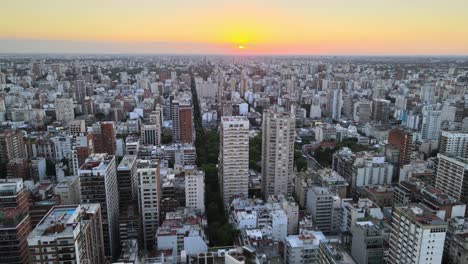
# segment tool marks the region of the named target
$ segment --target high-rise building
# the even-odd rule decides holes
[[[249,176],[248,172],[249,166],[249,122],[246,117],[236,116],[224,116],[221,120],[220,145],[219,164],[219,179],[221,193],[225,206],[228,206],[233,198],[240,195],[248,196],[248,184]]]
[[[29,252],[28,248],[27,237],[31,230],[29,211],[28,193],[23,184],[23,180],[15,178],[0,181],[0,263],[5,263],[14,264],[19,263],[24,264],[29,263]]]
[[[392,145],[398,149],[399,153],[399,166],[401,167],[405,165],[410,163],[411,159],[412,133],[398,128],[390,131],[389,130],[388,138],[388,142],[391,146]]]
[[[29,210],[28,193],[23,183],[23,180],[18,178],[13,178],[9,179],[4,179],[0,180],[0,208],[19,208],[23,212],[27,213]]]
[[[95,153],[90,156],[80,168],[79,172],[81,203],[99,203],[101,207],[103,228],[105,255],[114,259],[118,257],[120,241],[119,236],[119,198],[118,185],[115,156],[104,153]]]
[[[149,250],[153,249],[155,242],[155,236],[159,226],[161,191],[160,168],[159,162],[152,160],[137,160],[137,167],[136,171],[138,179],[138,200],[141,222],[143,241],[143,248]]]
[[[328,96],[328,102],[329,112],[331,116],[331,118],[335,120],[339,120],[341,119],[343,104],[343,99],[342,90],[338,88],[339,89],[333,89],[329,91]]]
[[[70,134],[75,136],[78,135],[83,134],[81,133],[86,133],[86,128],[85,121],[83,120],[74,120],[69,123],[70,129]]]
[[[173,100],[172,105],[172,127],[173,141],[183,143],[191,143],[194,141],[193,114],[193,107],[190,100],[178,99],[180,100]]]
[[[377,98],[378,99],[373,99],[371,106],[371,119],[375,122],[384,124],[388,123],[390,112],[390,101],[388,100]]]
[[[371,121],[371,112],[372,114],[371,107],[371,103],[368,101],[358,101],[354,106],[354,120],[360,123],[361,124],[365,124]]]
[[[316,227],[318,227],[320,231],[327,232],[331,232],[332,228],[333,206],[333,197],[336,195],[326,187],[316,186],[312,186],[307,193],[307,212],[310,213],[314,222]]]
[[[111,155],[115,155],[116,151],[116,138],[114,126],[114,122],[100,122],[93,124],[92,128],[94,148],[95,153],[106,153]]]
[[[439,143],[439,153],[447,155],[457,156],[459,157],[468,158],[468,132],[464,131],[442,131],[440,136]]]
[[[68,122],[74,120],[75,116],[74,114],[74,110],[73,99],[71,98],[57,98],[55,101],[55,107],[56,119],[57,121]]]
[[[153,145],[159,146],[161,143],[161,127],[160,125],[152,124],[143,124],[141,128],[141,140],[142,144]]]
[[[262,133],[262,174],[263,192],[265,199],[269,196],[283,194],[288,196],[291,192],[291,185],[294,172],[294,153],[295,131],[295,116],[288,113],[282,112],[277,109],[264,110],[263,116]]]
[[[31,233],[28,238],[29,249],[31,256],[29,263],[45,264],[52,263],[68,263],[72,264],[87,263],[106,263],[104,252],[103,227],[101,213],[101,209],[99,204],[83,204],[81,205],[57,206],[52,208]]]
[[[12,208],[0,208],[0,263],[11,264],[25,264],[29,263],[29,257],[27,237],[31,229],[29,215],[20,211],[20,210]]]
[[[205,185],[204,183],[205,175],[203,171],[197,170],[195,166],[184,166],[185,174],[185,206],[199,209],[203,214],[205,211]]]
[[[384,243],[383,232],[380,226],[373,223],[369,221],[363,222],[358,222],[353,226],[352,231],[352,242],[351,253],[353,258],[355,259],[357,263],[368,264],[381,264],[383,260],[384,256]]]
[[[468,183],[467,179],[468,175],[468,160],[464,159],[460,157],[450,156],[438,153],[437,155],[437,159],[436,180],[435,187],[457,199],[465,203],[468,203],[468,193],[465,191],[468,187]]]
[[[12,159],[19,158],[25,158],[25,149],[23,139],[23,133],[18,130],[2,130],[0,133],[0,164],[5,165]]]
[[[3,90],[6,86],[6,78],[5,74],[0,71],[0,90],[2,90],[3,92]]]
[[[86,84],[85,80],[79,79],[77,80],[75,80],[74,85],[73,96],[75,100],[76,101],[80,104],[83,102],[86,95]]]
[[[72,157],[74,175],[78,175],[78,170],[84,163],[87,157],[93,153],[94,153],[94,149],[93,136],[92,134],[86,134],[88,135],[83,135],[75,136],[73,140],[72,152],[73,158]]]
[[[117,175],[119,191],[119,195],[120,201],[119,200],[120,209],[124,208],[133,201],[137,201],[138,189],[138,179],[136,173],[136,155],[125,155],[122,159],[120,163],[117,168]]]
[[[127,84],[129,80],[129,77],[127,72],[120,72],[119,75],[120,79],[120,83],[123,84]]]
[[[407,206],[396,206],[393,211],[392,216],[392,231],[390,237],[390,246],[389,263],[419,263],[421,264],[442,263],[442,258],[447,227],[447,223],[442,220],[429,210],[418,204],[411,204]]]
[[[435,89],[436,87],[432,85],[424,85],[421,87],[420,94],[421,102],[424,104],[431,104],[435,103],[436,99],[435,94]]]
[[[163,116],[163,111],[160,105],[157,105],[154,111],[150,113],[149,120],[151,125],[152,124],[162,126]]]
[[[377,153],[369,152],[361,152],[353,153],[349,148],[343,148],[333,153],[332,169],[345,178],[351,187],[358,187],[376,185],[391,184],[393,175],[394,166],[385,160],[385,156]]]
[[[441,116],[442,113],[440,105],[427,105],[422,108],[422,115],[421,132],[420,130],[422,140],[438,140],[440,135],[441,125],[442,121]]]
[[[65,159],[71,162],[73,155],[72,151],[73,149],[73,136],[67,135],[63,135],[59,136],[56,136],[50,139],[53,143],[55,156],[55,160],[58,161]]]

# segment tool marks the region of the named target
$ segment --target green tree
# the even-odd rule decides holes
[[[47,176],[54,176],[56,175],[55,164],[52,160],[48,159],[46,159],[46,172]]]
[[[262,154],[262,135],[260,132],[259,134],[249,140],[249,167],[250,169],[254,169],[259,172],[261,171],[261,166],[257,165],[261,162]]]
[[[99,121],[104,121],[106,117],[104,113],[96,113],[95,116],[96,120]]]
[[[162,134],[161,139],[162,144],[168,144],[172,143],[172,134],[167,133],[163,133],[165,134]]]

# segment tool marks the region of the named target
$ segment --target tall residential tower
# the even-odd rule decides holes
[[[291,191],[291,184],[294,171],[294,151],[295,129],[295,116],[288,113],[282,112],[278,109],[270,109],[264,111],[263,115],[262,136],[262,175],[263,191],[266,200],[271,195],[276,195],[283,194],[288,195]]]
[[[248,195],[248,181],[249,177],[248,173],[249,165],[249,122],[247,118],[242,116],[224,116],[221,120],[220,147],[219,162],[219,180],[221,193],[225,206],[227,206],[235,196],[244,195],[246,198]]]

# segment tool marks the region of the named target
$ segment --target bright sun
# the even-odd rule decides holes
[[[243,45],[238,45],[238,49],[245,49],[245,46]]]

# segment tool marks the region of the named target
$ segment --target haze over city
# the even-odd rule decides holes
[[[353,1],[341,0],[322,1],[314,0],[298,0],[292,1],[266,0],[248,1],[244,0],[232,1],[201,0],[197,1],[182,0],[166,1],[137,0],[133,1],[117,0],[106,0],[60,1],[52,0],[38,1],[17,0],[2,2],[2,22],[0,26],[0,53],[119,53],[186,54],[266,54],[289,55],[457,55],[468,54],[468,2],[463,0],[430,1],[416,0],[411,1],[397,0],[391,1],[357,0]]]

